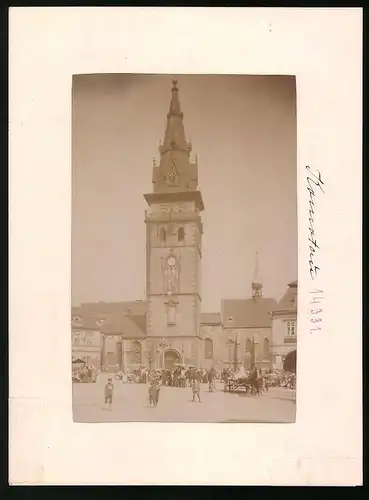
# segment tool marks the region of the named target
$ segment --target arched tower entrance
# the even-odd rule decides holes
[[[169,370],[172,369],[174,363],[181,363],[181,357],[179,353],[173,349],[169,349],[165,351],[164,356],[164,368]]]

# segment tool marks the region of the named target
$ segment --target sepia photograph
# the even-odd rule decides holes
[[[296,77],[281,75],[74,74],[72,86],[72,250],[71,371],[73,419],[78,422],[294,423],[296,418],[297,322],[298,292],[297,154]]]
[[[357,9],[94,8],[12,9],[9,16],[9,258],[9,485],[87,485],[350,486],[362,484],[362,341],[361,265],[362,105],[362,10]],[[345,366],[344,384],[337,384],[337,367]],[[342,294],[342,284],[360,293]],[[192,465],[177,467],[179,443],[181,460]],[[351,265],[347,267],[347,240],[350,244]]]

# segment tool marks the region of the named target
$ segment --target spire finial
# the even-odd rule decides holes
[[[255,261],[254,278],[252,284],[252,294],[253,298],[260,297],[262,296],[262,285],[259,279],[259,253],[258,251],[256,252]]]
[[[255,260],[254,277],[254,282],[258,282],[259,266],[259,253],[260,252],[256,251]]]
[[[177,90],[178,88],[177,86],[178,82],[178,81],[174,76],[172,80],[172,86],[173,84],[172,90]]]

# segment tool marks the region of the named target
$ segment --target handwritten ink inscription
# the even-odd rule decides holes
[[[308,239],[309,243],[309,271],[310,275],[313,280],[317,277],[320,267],[316,263],[316,253],[320,248],[317,242],[316,235],[316,206],[315,199],[316,195],[315,191],[318,187],[323,194],[324,192],[323,188],[324,184],[321,177],[321,173],[317,170],[316,174],[313,173],[310,166],[305,166],[309,173],[307,180],[307,190],[309,194],[309,212],[308,210],[309,218],[309,235]]]
[[[325,193],[323,186],[324,184],[320,171],[317,169],[315,174],[309,165],[305,167],[308,172],[307,180],[308,202],[309,208],[308,213],[309,219],[308,234],[309,250],[309,270],[310,278],[314,281],[316,280],[321,269],[318,260],[318,251],[321,249],[317,242],[316,219],[316,211],[317,207],[316,200],[317,193]],[[322,305],[324,298],[323,290],[317,289],[310,290],[309,312],[310,334],[316,331],[322,331],[322,316],[323,312]]]

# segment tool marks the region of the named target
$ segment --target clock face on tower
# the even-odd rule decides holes
[[[171,267],[173,267],[175,265],[175,261],[174,257],[169,257],[168,261],[168,265]]]
[[[168,174],[167,177],[167,184],[173,186],[174,186],[178,185],[179,179],[178,171],[177,170],[176,163],[175,159],[170,156],[171,170]]]

